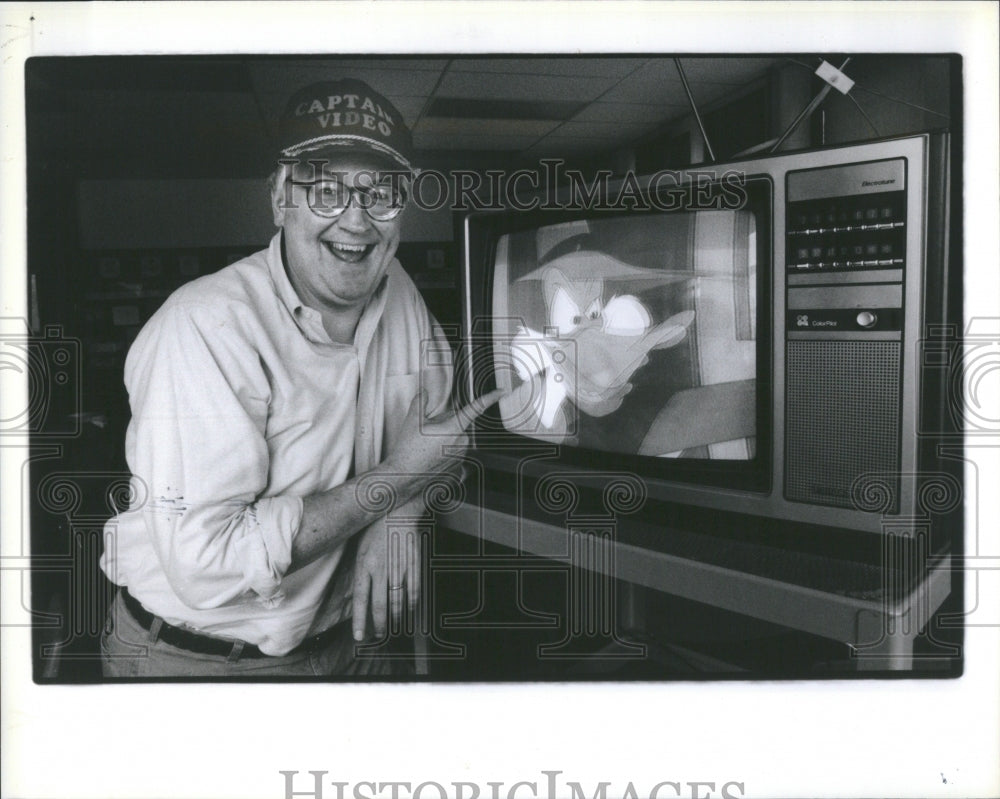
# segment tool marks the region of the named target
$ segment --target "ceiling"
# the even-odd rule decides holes
[[[271,132],[290,92],[308,83],[348,76],[362,79],[394,103],[413,130],[415,148],[427,158],[488,157],[532,160],[546,156],[587,157],[625,147],[689,113],[689,105],[674,57],[406,57],[354,58],[230,57],[204,58],[146,57],[32,59],[27,66],[29,157],[74,166],[84,177],[248,177],[266,173]],[[771,57],[682,57],[681,62],[696,101],[702,108],[760,79],[782,59]]]

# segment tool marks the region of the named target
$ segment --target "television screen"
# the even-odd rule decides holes
[[[595,451],[666,458],[744,461],[755,458],[757,428],[757,256],[755,215],[743,209],[603,215],[505,233],[496,241],[492,305],[494,373],[498,386],[512,392],[500,402],[500,418],[506,430],[537,439]]]

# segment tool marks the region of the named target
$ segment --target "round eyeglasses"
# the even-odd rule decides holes
[[[307,199],[310,209],[319,216],[326,218],[334,218],[342,214],[353,201],[374,221],[389,221],[400,214],[406,204],[406,195],[402,187],[394,187],[387,185],[378,185],[370,187],[351,187],[341,181],[326,178],[310,181],[290,180],[293,185],[304,186],[307,190]]]

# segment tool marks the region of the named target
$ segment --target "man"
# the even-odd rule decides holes
[[[304,676],[384,673],[387,663],[356,656],[356,642],[366,640],[369,610],[375,636],[419,596],[419,549],[413,537],[389,536],[384,507],[365,500],[372,484],[394,496],[404,514],[419,515],[423,488],[465,442],[463,424],[495,396],[457,415],[446,410],[451,389],[450,362],[421,371],[421,346],[447,352],[435,323],[395,257],[408,176],[412,174],[410,133],[393,105],[362,82],[345,80],[308,86],[291,98],[281,122],[280,161],[269,182],[276,234],[267,250],[179,288],[146,324],[130,350],[124,373],[133,412],[125,447],[134,482],[131,507],[108,522],[102,569],[120,587],[101,646],[106,676]]]

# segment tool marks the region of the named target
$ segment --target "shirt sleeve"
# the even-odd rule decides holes
[[[436,415],[444,411],[452,404],[453,357],[450,345],[440,327],[425,307],[423,312],[425,328],[425,345],[428,349],[422,357],[422,382],[428,392],[428,407],[431,415]]]
[[[269,457],[265,433],[270,394],[267,377],[256,349],[240,329],[238,318],[218,313],[204,305],[168,304],[153,317],[131,350],[125,372],[132,410],[130,469],[146,486],[147,505],[142,509],[146,529],[172,588],[183,603],[198,610],[217,607],[253,591],[264,605],[273,606],[282,600],[281,579],[291,563],[292,540],[303,513],[301,496],[261,497],[268,483]]]

